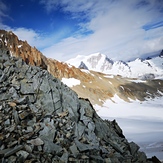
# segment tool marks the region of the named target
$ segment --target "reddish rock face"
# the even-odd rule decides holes
[[[64,78],[62,77],[69,78],[74,78],[82,80],[87,81],[93,78],[94,77],[89,76],[84,73],[79,69],[78,69],[73,66],[71,67],[66,64],[53,59],[49,59],[47,58],[39,51],[34,47],[32,47],[25,41],[19,40],[17,36],[13,33],[10,31],[8,32],[4,30],[0,30],[0,45],[3,47],[5,47],[10,50],[11,55],[18,57],[20,57],[28,64],[38,66],[49,71],[52,75],[60,79]]]
[[[42,67],[43,69],[47,69],[47,59],[46,57],[42,55],[43,54],[34,47],[32,47],[26,42],[28,41],[23,41],[18,39],[18,38],[15,34],[10,31],[8,32],[4,30],[0,30],[0,41],[2,46],[5,47],[10,50],[11,55],[18,57],[21,57],[27,64],[30,63],[32,65],[34,65]]]
[[[79,69],[73,66],[70,66],[65,63],[57,61],[57,60],[52,59],[48,59],[48,70],[51,74],[60,79],[65,78],[73,78],[78,79],[84,82],[87,82],[94,79],[94,77],[83,72]]]

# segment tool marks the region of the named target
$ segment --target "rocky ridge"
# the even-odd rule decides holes
[[[70,78],[73,77],[77,77],[81,80],[89,81],[92,77],[90,77],[84,73],[79,69],[74,67],[75,66],[70,66],[65,63],[60,62],[54,59],[51,59],[46,57],[39,51],[34,47],[32,47],[25,41],[19,40],[17,36],[11,31],[0,30],[0,47],[3,48],[7,48],[12,56],[20,57],[21,58],[28,64],[41,67],[42,68],[49,71],[52,75],[60,79],[62,79],[62,77]],[[82,76],[82,78],[79,77]],[[81,74],[83,75],[78,75]]]
[[[112,75],[107,75],[102,73],[80,69],[65,63],[52,59],[47,58],[40,52],[35,48],[31,47],[26,41],[22,41],[18,39],[18,38],[14,33],[5,31],[0,29],[0,48],[8,48],[10,55],[22,58],[26,63],[31,65],[38,66],[45,70],[48,70],[53,76],[58,78],[62,81],[62,78],[74,78],[80,81],[80,85],[73,86],[72,88],[79,96],[83,98],[87,98],[94,104],[102,105],[107,99],[111,99],[115,94],[121,98],[126,101],[130,101],[130,99],[135,100],[137,99],[141,101],[145,100],[149,98],[157,96],[161,96],[163,91],[163,80],[154,80],[148,77],[150,75],[143,77],[145,81],[141,81],[137,82],[137,79],[125,78],[120,76]],[[82,68],[87,69],[83,63],[79,67]],[[96,61],[95,57],[92,61]]]
[[[1,48],[0,51],[0,162],[17,163],[27,163],[40,162],[49,163],[53,162],[57,163],[76,162],[101,162],[116,163],[147,162],[154,162],[158,158],[147,159],[145,154],[139,151],[139,146],[133,142],[128,142],[123,134],[122,130],[115,121],[102,120],[96,113],[89,101],[78,97],[77,94],[64,84],[58,79],[54,77],[45,70],[38,67],[28,65],[21,59],[10,56],[8,48]]]
[[[17,36],[11,31],[0,30],[0,48],[4,48],[5,47],[9,50],[11,55],[18,57],[21,57],[27,64],[30,63],[32,65],[38,66],[44,69],[47,69],[47,59],[46,57],[42,55],[43,54],[34,47],[32,47],[25,41],[19,40]]]

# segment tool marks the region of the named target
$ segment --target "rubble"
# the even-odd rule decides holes
[[[139,151],[139,147],[133,142],[129,143],[122,132],[116,121],[106,121],[101,119],[96,113],[93,107],[89,101],[78,97],[77,94],[68,87],[62,83],[59,79],[55,78],[45,70],[34,66],[29,66],[21,59],[9,56],[7,49],[0,49],[0,131],[0,162],[31,163],[37,162],[42,163],[62,163],[70,162],[99,163],[115,163],[150,162],[144,153]]]

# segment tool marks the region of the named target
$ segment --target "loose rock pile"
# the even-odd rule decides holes
[[[114,163],[149,162],[143,152],[138,151],[139,147],[134,142],[128,143],[116,121],[103,121],[96,113],[89,101],[84,99],[79,99],[76,93],[51,75],[46,71],[34,66],[30,66],[20,59],[14,57],[10,57],[7,49],[0,49],[0,162],[6,163],[32,163],[36,162],[41,163],[63,163],[69,162],[92,163]]]

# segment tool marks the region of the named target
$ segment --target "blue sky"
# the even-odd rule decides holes
[[[131,1],[125,0],[53,0],[0,0],[0,29],[11,30],[22,40],[27,40],[29,44],[36,47],[48,57],[56,59],[61,61],[65,61],[78,55],[87,55],[99,52],[105,54],[114,60],[128,60],[134,58],[143,56],[147,53],[151,53],[163,49],[163,0],[133,0]]]

